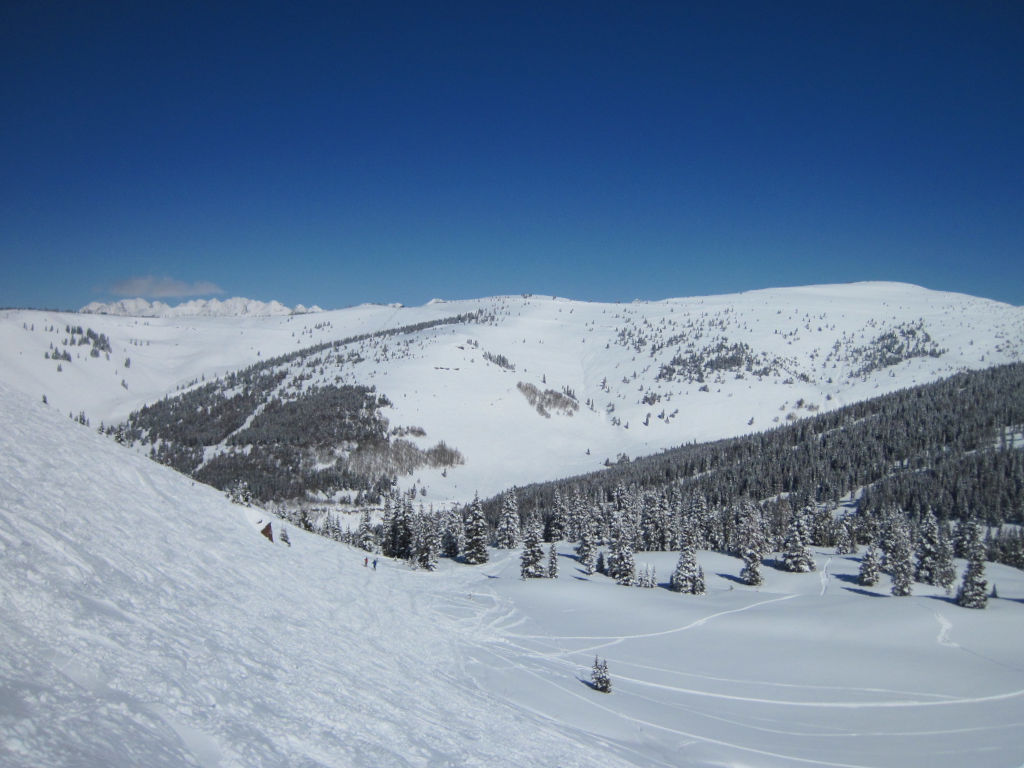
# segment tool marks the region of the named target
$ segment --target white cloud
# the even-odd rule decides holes
[[[191,283],[167,277],[141,276],[118,281],[111,286],[111,290],[115,295],[129,297],[166,298],[181,298],[186,297],[223,294],[224,290],[212,282],[204,281],[199,281]]]

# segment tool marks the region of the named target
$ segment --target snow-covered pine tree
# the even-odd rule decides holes
[[[610,693],[612,688],[606,660],[600,660],[595,656],[594,662],[591,675],[592,683],[595,690],[605,693]]]
[[[857,547],[853,533],[852,522],[847,514],[836,521],[836,534],[835,555],[857,554]]]
[[[542,578],[546,575],[543,563],[544,555],[541,543],[542,531],[539,521],[534,517],[529,520],[526,527],[523,550],[521,556],[521,575],[522,579],[535,578]]]
[[[965,531],[965,546],[969,549],[968,562],[959,588],[957,593],[956,602],[963,607],[981,609],[986,607],[987,599],[987,582],[984,578],[984,567],[985,549],[982,543],[978,526],[976,522],[970,521]]]
[[[761,512],[751,501],[745,501],[740,505],[738,531],[740,553],[744,564],[739,577],[745,583],[754,587],[764,582],[760,572],[761,559],[766,548],[765,532]]]
[[[555,541],[552,541],[549,546],[547,562],[547,578],[558,578],[558,554]]]
[[[670,589],[677,592],[699,595],[705,593],[705,584],[704,573],[696,559],[694,548],[690,542],[684,542],[676,567],[669,581]]]
[[[441,547],[441,537],[439,523],[439,518],[432,513],[425,513],[421,505],[416,524],[416,550],[415,554],[416,564],[420,567],[430,571],[436,570]]]
[[[597,554],[592,522],[590,520],[586,520],[581,527],[581,538],[575,550],[581,565],[587,575],[594,573]]]
[[[911,595],[914,569],[909,533],[904,523],[900,521],[894,521],[891,527],[887,542],[888,546],[886,550],[886,562],[892,581],[891,595],[896,596],[907,596]]]
[[[613,532],[613,538],[607,560],[607,574],[618,583],[624,585],[630,585],[634,584],[636,567],[632,548],[630,544],[631,538],[631,532],[621,516],[616,518],[616,522]]]
[[[935,569],[935,584],[944,588],[948,595],[956,576],[956,567],[953,561],[953,547],[947,524],[943,522],[939,527],[938,553]]]
[[[455,506],[451,505],[442,512],[441,529],[441,551],[443,556],[451,558],[457,557],[464,547],[465,537],[462,520]]]
[[[869,544],[862,558],[858,578],[858,583],[863,586],[872,586],[876,585],[879,579],[881,566],[877,550],[873,544]]]
[[[782,560],[785,570],[792,572],[805,573],[815,570],[815,564],[813,556],[808,547],[810,536],[809,522],[813,513],[812,509],[806,508],[800,511],[794,512],[790,520],[785,539],[783,556]]]
[[[500,549],[512,549],[518,546],[520,538],[520,523],[516,493],[513,489],[503,495],[501,511],[495,535],[495,546]]]
[[[466,537],[464,555],[466,562],[470,564],[480,564],[488,562],[487,539],[487,525],[478,495],[474,495],[474,499],[466,513],[466,519],[464,527]]]
[[[569,508],[557,487],[553,497],[552,524],[552,533],[558,532],[558,539],[552,540],[559,540],[563,539],[571,541],[578,537],[578,531],[571,531]]]
[[[933,585],[938,583],[938,570],[940,554],[939,525],[933,512],[929,507],[922,517],[918,530],[918,537],[916,549],[915,579],[922,583]]]
[[[367,552],[372,552],[376,550],[377,546],[376,537],[374,533],[369,509],[365,509],[362,513],[356,533],[356,542],[358,547]]]

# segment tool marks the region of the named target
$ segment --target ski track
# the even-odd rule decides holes
[[[757,602],[738,608],[721,611],[701,618],[682,626],[660,631],[627,635],[566,636],[562,635],[532,635],[514,634],[506,635],[518,639],[569,640],[606,640],[618,642],[627,640],[651,638],[678,633],[702,626],[715,619],[727,615],[744,612],[760,606],[791,599],[798,596],[794,594],[790,594]]]

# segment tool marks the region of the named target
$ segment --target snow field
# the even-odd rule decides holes
[[[719,765],[958,766],[1017,766],[1024,757],[1020,728],[1024,720],[1024,664],[1020,664],[1019,637],[1024,625],[1024,575],[1014,569],[988,564],[987,577],[998,585],[1000,597],[982,612],[959,608],[938,589],[916,584],[912,598],[891,598],[886,577],[875,589],[856,585],[859,558],[816,551],[818,572],[794,575],[764,568],[766,584],[754,589],[734,582],[741,561],[714,553],[698,553],[708,581],[708,594],[700,597],[618,586],[602,575],[584,576],[564,543],[558,583],[519,580],[516,553],[501,553],[485,568],[497,626],[478,666],[481,687],[504,691],[515,701],[569,725],[590,730],[614,741],[624,754],[642,754],[646,765]],[[610,698],[591,692],[586,684],[594,654],[607,659],[614,688]],[[637,565],[654,564],[663,585],[675,564],[675,553],[637,553]]]
[[[318,537],[291,530],[292,547],[272,545],[259,535],[258,511],[234,507],[221,496],[110,442],[0,384],[0,702],[0,764],[7,766],[357,766],[516,765],[529,761],[561,766],[592,764],[602,753],[568,733],[477,688],[462,672],[465,647],[482,610],[457,584],[473,571],[453,568],[449,576],[407,572],[406,567],[383,560],[376,572],[362,566],[362,554]]]

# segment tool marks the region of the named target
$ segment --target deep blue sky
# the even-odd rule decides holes
[[[68,307],[142,293],[174,303],[193,294],[248,297],[339,307],[366,301],[420,303],[430,299],[531,292],[598,300],[649,299],[821,282],[899,280],[1024,304],[1024,2],[567,2],[465,3],[61,2],[6,0],[0,6],[0,306]]]

